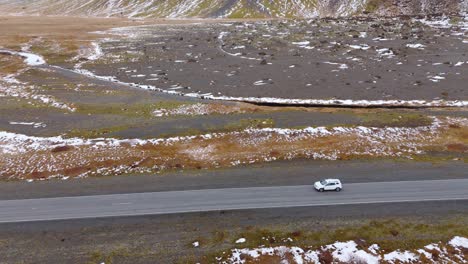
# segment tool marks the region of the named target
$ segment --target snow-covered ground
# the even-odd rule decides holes
[[[28,45],[22,47],[22,52],[0,49],[0,53],[4,53],[24,58],[24,62],[27,66],[27,68],[21,69],[17,73],[8,75],[0,78],[0,97],[14,97],[36,101],[49,106],[66,110],[72,112],[76,110],[75,108],[65,103],[58,100],[53,96],[41,94],[38,89],[34,84],[30,84],[18,81],[17,77],[30,67],[41,66],[47,63],[45,59],[41,56],[28,51]],[[30,104],[34,104],[33,102],[29,102]]]
[[[433,124],[429,126],[418,127],[414,128],[398,128],[388,127],[384,128],[357,126],[359,127],[335,127],[331,128],[321,127],[309,127],[302,129],[274,128],[248,128],[241,131],[221,133],[213,133],[196,136],[189,136],[153,139],[126,139],[104,138],[89,139],[77,138],[63,138],[62,136],[50,137],[40,137],[30,136],[8,132],[0,131],[0,152],[14,154],[29,151],[36,151],[49,150],[61,145],[74,146],[93,146],[97,148],[109,148],[119,146],[125,143],[133,146],[137,145],[154,144],[169,144],[182,141],[188,141],[198,138],[207,139],[220,138],[231,135],[239,135],[243,134],[261,136],[266,136],[275,134],[285,138],[285,140],[297,140],[301,138],[314,137],[344,135],[348,134],[370,139],[370,141],[384,140],[385,141],[397,141],[401,138],[410,135],[417,137],[423,133],[429,133],[434,134],[438,133],[441,121],[435,117]],[[468,120],[457,118],[450,121],[454,123],[467,125]]]
[[[55,97],[48,95],[44,95],[37,91],[37,87],[36,86],[21,82],[16,79],[16,75],[9,75],[3,78],[0,78],[0,97],[15,97],[33,101],[29,103],[34,105],[34,101],[53,107],[66,110],[72,112],[73,112],[77,109],[63,102],[58,101]]]
[[[183,104],[175,108],[171,109],[159,109],[154,111],[153,114],[158,117],[169,116],[175,116],[179,115],[186,116],[194,116],[216,114],[221,114],[242,113],[246,112],[237,106],[229,106],[218,104],[212,104],[196,103],[194,104]]]
[[[387,253],[381,249],[378,245],[374,244],[366,248],[359,246],[355,241],[339,242],[324,246],[318,249],[305,249],[298,247],[290,246],[262,247],[250,249],[247,248],[233,249],[228,257],[218,257],[219,263],[228,264],[241,264],[246,263],[246,258],[250,261],[259,261],[274,256],[278,257],[280,263],[301,264],[324,263],[323,260],[332,258],[333,263],[362,263],[373,264],[386,263],[390,264],[417,263],[467,263],[466,254],[468,247],[468,239],[463,237],[456,236],[446,244],[441,242],[429,245],[417,250],[399,250]]]
[[[7,75],[6,77],[0,78],[0,97],[13,97],[25,99],[29,101],[28,103],[34,106],[36,102],[52,107],[62,109],[70,112],[74,112],[76,110],[73,106],[66,103],[60,101],[56,98],[52,96],[48,95],[42,94],[35,85],[21,82],[17,79],[17,75],[21,74],[22,70],[16,74]]]

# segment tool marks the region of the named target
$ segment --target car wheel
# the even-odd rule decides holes
[[[325,189],[321,188],[320,187],[319,192],[323,192],[324,190]]]
[[[335,191],[340,192],[341,191],[341,187],[340,189],[339,187],[335,189]]]

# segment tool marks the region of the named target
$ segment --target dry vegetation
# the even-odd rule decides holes
[[[20,58],[16,56],[11,56],[6,54],[2,54],[0,51],[0,77],[5,77],[6,75],[13,74],[18,72],[22,69],[24,68],[24,64],[21,58]]]
[[[26,46],[43,56],[52,63],[63,63],[79,54],[82,49],[89,48],[91,42],[101,38],[106,37],[106,35],[94,33],[118,27],[133,26],[155,24],[181,24],[195,22],[192,20],[183,20],[147,19],[143,20],[139,19],[115,18],[49,16],[0,16],[0,48],[9,49],[19,51]]]
[[[51,142],[46,139],[29,138],[23,141],[14,143],[3,140],[4,149],[11,147],[18,149],[3,154],[0,158],[0,174],[3,179],[44,179],[52,177],[79,177],[95,175],[111,175],[144,172],[156,172],[174,169],[204,169],[234,166],[244,164],[301,158],[336,160],[343,160],[361,158],[398,158],[411,159],[432,151],[441,152],[456,150],[466,152],[468,126],[465,119],[447,119],[443,121],[436,119],[433,125],[415,128],[372,128],[356,127],[316,128],[289,130],[267,129],[247,129],[231,132],[144,141],[126,140],[89,140],[78,144],[74,143],[77,139]]]
[[[284,259],[291,263],[317,263],[311,259],[301,257],[305,252],[316,251],[320,263],[367,263],[365,259],[361,259],[359,255],[352,256],[349,262],[337,262],[336,254],[332,254],[334,247],[327,247],[323,245],[329,245],[339,241],[354,241],[359,249],[375,256],[396,251],[405,251],[414,252],[419,259],[417,263],[449,263],[468,258],[468,249],[461,247],[457,248],[447,244],[454,236],[466,236],[468,231],[463,225],[467,217],[459,217],[439,222],[429,223],[414,221],[404,221],[400,219],[376,220],[365,221],[356,225],[335,228],[327,226],[323,229],[301,229],[279,228],[251,228],[239,233],[223,232],[223,239],[219,240],[219,234],[214,234],[210,237],[203,239],[201,245],[208,248],[215,244],[224,243],[230,244],[240,237],[245,238],[246,242],[240,245],[235,245],[235,248],[256,249],[254,248],[275,249],[267,252],[275,252],[271,254],[261,254],[255,257],[248,254],[241,254],[241,258],[247,263],[283,263]],[[224,250],[223,251],[206,257],[207,263],[216,257],[227,263],[232,263],[233,250]],[[378,245],[378,252],[369,250],[374,244]],[[430,257],[418,252],[422,248]],[[380,263],[395,263],[388,261],[380,260]],[[297,262],[298,255],[304,262]]]
[[[154,23],[154,21],[137,21],[126,19],[116,18],[52,17],[48,16],[38,17],[8,16],[0,16],[0,36],[0,49],[3,48],[18,51],[25,48],[43,56],[49,63],[64,63],[76,56],[80,54],[80,50],[88,48],[93,40],[104,37],[103,35],[91,33],[104,30],[114,27],[137,25],[148,23]],[[2,66],[2,58],[0,61],[0,74],[5,72]]]
[[[90,39],[94,39],[101,36],[89,32],[102,30],[114,27],[145,23],[143,22],[138,22],[126,19],[111,18],[107,19],[101,18],[56,17],[47,16],[39,17],[9,16],[1,16],[0,21],[1,25],[0,32],[1,36],[0,45],[6,48],[18,48],[21,44],[26,43],[32,39],[38,37],[70,41],[72,40],[83,41]]]

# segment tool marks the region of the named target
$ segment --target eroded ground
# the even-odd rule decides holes
[[[468,94],[463,84],[468,66],[466,30],[467,24],[463,17],[438,17],[429,19],[415,18],[384,19],[318,20],[241,22],[209,24],[205,23],[179,26],[165,25],[113,30],[112,33],[127,36],[123,41],[112,38],[102,41],[100,47],[105,54],[94,63],[83,67],[100,76],[115,76],[118,80],[186,94],[196,93],[218,97],[266,97],[287,99],[362,100],[467,100]]]

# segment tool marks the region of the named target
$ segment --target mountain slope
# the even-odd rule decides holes
[[[11,0],[0,0],[0,13],[55,15],[67,15],[113,17],[117,16],[130,17],[171,18],[208,17],[247,18],[284,17],[348,16],[365,12],[374,13],[378,15],[424,14],[438,13],[467,12],[468,0],[334,0],[131,0]]]

